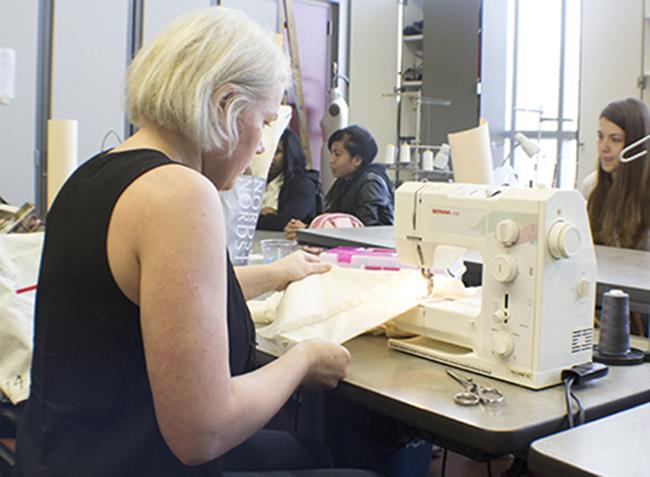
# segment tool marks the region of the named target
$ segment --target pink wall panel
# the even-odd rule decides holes
[[[306,113],[310,139],[310,147],[313,167],[320,170],[321,155],[321,148],[323,140],[320,125],[320,121],[324,114],[326,105],[329,49],[329,37],[327,33],[328,23],[330,16],[330,5],[307,1],[296,0],[294,9],[297,34],[299,55]]]

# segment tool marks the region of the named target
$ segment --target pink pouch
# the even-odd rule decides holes
[[[400,270],[400,266],[396,250],[392,249],[378,248],[365,248],[344,246],[340,246],[322,253],[320,257],[322,261],[344,267],[355,268],[359,268],[369,270]]]

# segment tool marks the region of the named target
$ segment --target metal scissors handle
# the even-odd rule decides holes
[[[454,394],[454,401],[458,404],[465,406],[472,406],[480,404],[494,405],[500,403],[504,400],[504,396],[498,388],[492,387],[486,387],[474,382],[473,378],[469,376],[462,376],[449,369],[446,369],[447,374],[462,385],[465,390]]]

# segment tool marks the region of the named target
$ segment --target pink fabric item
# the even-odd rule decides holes
[[[400,270],[400,266],[396,250],[392,249],[378,248],[361,248],[345,246],[341,246],[328,250],[320,255],[322,261],[345,267],[360,268],[368,270]]]
[[[322,228],[353,228],[364,227],[364,224],[356,217],[352,215],[344,213],[324,213],[314,218],[308,227],[317,229]]]

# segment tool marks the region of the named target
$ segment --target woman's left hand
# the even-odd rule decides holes
[[[279,291],[284,290],[291,282],[300,280],[312,274],[319,274],[327,272],[331,269],[331,265],[327,263],[321,262],[318,256],[304,251],[297,251],[269,265],[275,268],[279,278],[279,284],[276,290]]]

